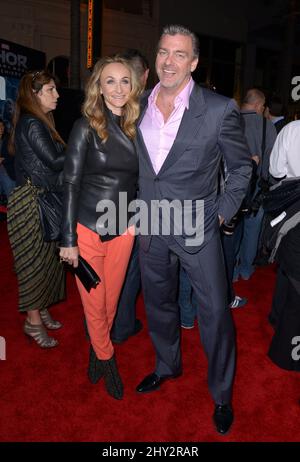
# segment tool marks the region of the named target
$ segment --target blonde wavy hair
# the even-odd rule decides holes
[[[90,125],[104,142],[108,139],[107,120],[105,113],[105,104],[104,99],[100,91],[100,78],[105,67],[110,64],[119,63],[125,66],[130,71],[131,81],[131,90],[128,101],[124,106],[121,121],[121,127],[128,138],[133,139],[136,134],[136,128],[135,123],[139,115],[139,97],[142,91],[142,88],[137,75],[133,68],[127,60],[117,55],[110,57],[105,57],[99,60],[95,65],[92,73],[87,83],[85,91],[85,100],[82,109],[83,115],[87,118]]]

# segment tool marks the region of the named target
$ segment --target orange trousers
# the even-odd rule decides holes
[[[101,241],[99,235],[86,227],[78,223],[77,228],[79,253],[95,270],[101,279],[100,284],[88,293],[77,277],[76,280],[83,306],[91,342],[98,359],[103,360],[110,359],[113,355],[114,351],[112,343],[110,339],[110,332],[116,312],[119,297],[125,277],[128,263],[134,242],[133,228],[129,230],[124,234],[106,242]]]

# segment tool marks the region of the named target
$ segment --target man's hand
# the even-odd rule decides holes
[[[0,165],[3,163],[4,159],[4,157],[0,157]]]
[[[259,156],[257,155],[255,155],[251,157],[252,161],[253,159],[257,165],[259,164],[260,160]]]
[[[60,259],[62,262],[66,262],[73,266],[74,268],[78,267],[78,259],[79,251],[78,247],[61,247],[60,250]]]

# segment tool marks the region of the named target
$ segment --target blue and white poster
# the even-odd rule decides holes
[[[12,115],[17,94],[19,81],[23,74],[31,70],[40,69],[45,67],[46,58],[45,53],[34,49],[22,46],[6,40],[0,39],[0,117],[4,122],[8,131],[10,128]]]

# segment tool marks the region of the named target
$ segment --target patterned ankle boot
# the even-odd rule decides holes
[[[104,374],[103,367],[103,362],[98,359],[92,345],[90,347],[89,360],[88,373],[88,377],[91,383],[95,384],[102,378]]]
[[[117,368],[116,360],[114,355],[111,359],[107,360],[101,360],[103,367],[105,386],[108,394],[114,398],[119,400],[123,398],[123,384]]]

